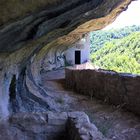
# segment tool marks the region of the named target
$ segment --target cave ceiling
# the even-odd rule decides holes
[[[0,13],[0,52],[6,53],[10,53],[20,49],[24,47],[32,46],[44,46],[49,43],[55,40],[55,45],[69,45],[75,42],[85,34],[93,30],[97,30],[101,29],[109,24],[114,21],[117,16],[123,11],[127,9],[128,6],[132,0],[51,0],[53,1],[38,0],[34,1],[30,0],[26,1],[10,0],[1,1],[0,8],[1,12]]]
[[[52,98],[42,86],[41,76],[42,66],[45,65],[45,70],[49,70],[58,68],[58,66],[61,66],[58,57],[60,58],[65,50],[80,39],[85,34],[91,31],[98,30],[103,28],[114,21],[119,14],[127,9],[132,0],[50,0],[1,0],[0,3],[0,80],[0,118],[4,118],[13,112],[20,112],[37,111],[56,110],[57,106],[54,102],[54,98]],[[10,89],[15,92],[14,99],[9,100],[10,96]],[[12,86],[11,85],[15,86],[12,88],[8,88]],[[47,96],[46,100],[43,98]]]

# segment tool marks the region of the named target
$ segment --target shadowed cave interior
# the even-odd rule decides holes
[[[139,91],[140,76],[121,74],[110,71],[99,70],[92,67],[87,59],[89,52],[88,47],[79,55],[84,56],[81,60],[82,65],[74,65],[74,67],[66,67],[76,62],[70,58],[74,58],[75,46],[79,51],[79,47],[89,46],[88,32],[99,30],[105,27],[114,21],[119,14],[127,9],[132,0],[58,0],[42,0],[14,1],[6,0],[0,2],[0,80],[0,135],[0,139],[5,140],[60,140],[58,139],[72,140],[139,140],[140,136],[140,122],[139,117],[140,113],[139,109],[140,105],[140,89]]]

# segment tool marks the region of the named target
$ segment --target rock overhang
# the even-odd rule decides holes
[[[0,98],[0,117],[4,117],[10,114],[10,112],[19,112],[38,111],[55,110],[56,108],[53,98],[49,96],[42,86],[41,82],[41,78],[40,71],[41,73],[42,62],[45,58],[47,56],[49,67],[57,67],[57,58],[60,51],[60,56],[62,51],[70,47],[74,43],[78,41],[82,36],[84,34],[88,33],[89,31],[102,29],[104,27],[115,20],[115,19],[122,11],[126,10],[128,6],[132,0],[71,0],[73,1],[66,0],[62,0],[58,3],[50,6],[36,11],[36,8],[30,12],[28,10],[19,18],[20,15],[15,17],[9,16],[6,21],[2,22],[5,24],[0,26],[0,79],[1,77],[0,86],[0,96],[3,98]],[[10,101],[10,85],[12,81],[13,76],[16,77],[15,86],[15,99]],[[44,101],[42,95],[48,98]]]
[[[97,30],[101,29],[110,23],[114,21],[117,16],[123,11],[126,10],[128,5],[133,0],[111,0],[113,1],[107,0],[108,1],[102,0],[78,0],[74,1],[62,0],[54,0],[54,6],[52,2],[51,4],[48,8],[47,4],[50,4],[46,0],[46,10],[44,7],[42,11],[34,12],[39,6],[33,2],[34,7],[33,10],[28,9],[28,7],[24,9],[23,13],[19,11],[19,15],[17,11],[17,15],[12,15],[9,17],[8,13],[5,17],[7,22],[4,26],[1,26],[0,31],[0,52],[13,52],[30,44],[43,44],[43,46],[60,37],[62,37],[60,43],[63,39],[63,44],[68,45],[68,41],[70,40],[69,45],[74,42],[75,42],[79,39],[81,35],[93,30]],[[1,8],[3,14],[6,9]],[[20,7],[22,3],[18,3],[19,7]],[[38,1],[39,4],[45,4]],[[1,23],[5,21],[1,19]],[[19,17],[20,16],[23,18],[19,19]],[[59,3],[56,5],[57,1]],[[11,3],[12,6],[12,0]],[[29,3],[30,5],[30,0]]]

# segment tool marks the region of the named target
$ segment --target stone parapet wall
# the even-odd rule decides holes
[[[113,71],[99,70],[79,70],[72,68],[66,68],[66,83],[67,87],[76,91],[81,94],[88,95],[92,97],[94,97],[93,96],[97,98],[105,101],[111,104],[117,105],[121,105],[128,110],[140,115],[140,76],[136,75],[127,74],[121,73],[117,73]]]

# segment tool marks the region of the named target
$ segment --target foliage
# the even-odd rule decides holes
[[[124,28],[118,29],[104,30],[96,31],[92,32],[90,36],[91,36],[91,53],[95,52],[101,48],[102,48],[105,43],[116,39],[120,39],[127,36],[132,33],[138,31],[140,31],[140,26],[132,25],[134,26],[128,26]]]
[[[116,39],[105,43],[102,48],[101,48],[97,51],[96,52],[91,54],[91,59],[94,64],[97,65],[102,68],[105,69],[113,70],[119,72],[131,73],[136,74],[140,74],[140,32],[134,32],[127,36],[120,39]]]

